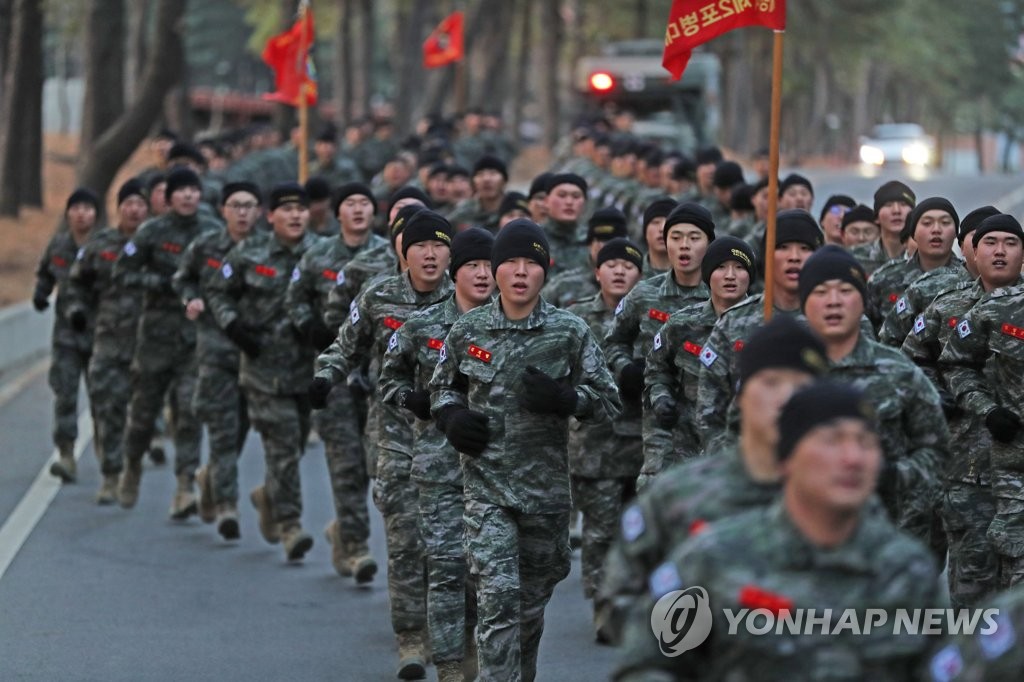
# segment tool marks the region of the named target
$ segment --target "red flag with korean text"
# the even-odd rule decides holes
[[[694,48],[734,29],[750,26],[760,26],[776,30],[784,30],[786,14],[785,0],[673,0],[666,32],[663,65],[670,73],[672,80],[680,80]]]
[[[436,68],[460,61],[464,56],[464,42],[463,31],[464,19],[462,11],[455,11],[445,18],[427,38],[423,44],[423,64],[426,69]]]
[[[312,10],[306,7],[292,27],[280,34],[271,37],[266,44],[262,57],[275,73],[275,92],[263,95],[264,99],[281,102],[293,106],[300,106],[304,94],[307,105],[315,105],[317,101],[317,84],[315,71],[310,53],[310,49],[314,41],[314,23]]]

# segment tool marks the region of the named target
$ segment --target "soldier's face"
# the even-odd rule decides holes
[[[564,183],[551,189],[547,197],[548,212],[551,219],[557,222],[577,222],[582,212],[586,198],[581,188],[574,184]]]
[[[78,202],[71,205],[66,212],[66,218],[69,229],[76,234],[83,234],[92,229],[96,221],[96,209],[91,202]]]
[[[918,252],[925,259],[940,259],[947,258],[951,255],[953,242],[956,237],[956,225],[953,218],[948,212],[941,210],[930,210],[923,213],[920,217],[914,231],[914,236]]]
[[[547,192],[538,192],[529,198],[530,217],[535,223],[540,224],[548,218],[547,196]]]
[[[151,214],[155,216],[163,215],[168,211],[168,207],[165,190],[166,186],[166,182],[160,182],[151,189],[149,196],[149,209]]]
[[[272,210],[269,215],[274,233],[281,241],[288,243],[297,243],[304,235],[309,219],[309,211],[307,207],[298,202],[288,202]]]
[[[602,263],[596,270],[596,278],[602,292],[620,301],[636,284],[639,280],[641,275],[640,269],[631,261],[624,259],[611,259]]]
[[[740,409],[741,433],[747,433],[769,445],[773,451],[778,442],[778,417],[782,407],[796,390],[813,382],[814,378],[810,373],[788,368],[766,368],[749,377],[742,385],[737,400],[737,405]]]
[[[337,217],[344,231],[348,233],[362,235],[368,231],[371,225],[374,213],[373,204],[369,198],[361,194],[355,194],[348,197],[339,205]]]
[[[456,203],[472,196],[472,187],[467,177],[460,175],[456,175],[450,177],[447,181],[447,193],[450,200],[454,203]]]
[[[898,236],[903,227],[911,209],[909,205],[901,201],[888,201],[879,208],[877,216],[879,225],[883,233],[894,237]]]
[[[432,291],[440,283],[448,269],[450,262],[450,249],[446,243],[439,241],[425,241],[411,244],[405,254],[409,275],[415,289],[419,291]]]
[[[804,185],[794,185],[787,188],[785,192],[779,197],[779,210],[798,208],[803,210],[810,211],[813,201],[813,193]]]
[[[652,219],[647,225],[645,229],[645,240],[649,251],[658,255],[664,256],[667,252],[665,241],[663,234],[664,232],[663,228],[667,218],[663,216]]]
[[[427,179],[427,189],[429,194],[434,201],[438,203],[444,203],[448,201],[447,184],[444,174],[436,174]]]
[[[477,196],[483,199],[493,199],[503,194],[505,186],[505,180],[503,175],[498,170],[487,168],[479,171],[473,175],[472,183]]]
[[[788,507],[792,502],[803,506],[808,512],[825,511],[842,514],[858,512],[874,491],[882,460],[882,452],[878,436],[861,419],[843,418],[816,427],[800,439],[790,456],[781,464],[785,479],[784,496]]]
[[[821,226],[826,239],[826,243],[830,243],[839,245],[843,245],[843,235],[841,227],[842,219],[849,208],[838,204],[830,207],[825,213],[821,222]]]
[[[973,239],[974,229],[966,234],[960,246],[964,258],[965,266],[973,278],[977,278],[979,274],[976,258],[976,252],[973,245]]]
[[[752,196],[752,201],[755,211],[755,218],[759,221],[765,220],[768,212],[768,189],[766,187],[761,189]]]
[[[814,252],[810,246],[801,242],[788,242],[777,245],[774,251],[774,275],[775,285],[789,293],[794,294],[799,291],[799,275],[806,260]]]
[[[750,272],[736,260],[728,260],[721,264],[712,272],[709,280],[712,296],[723,302],[727,305],[731,305],[741,300],[746,296],[750,283]]]
[[[317,159],[321,165],[326,164],[334,159],[336,152],[336,146],[334,143],[327,141],[319,140],[314,143],[314,152]]]
[[[464,301],[475,307],[483,304],[490,300],[495,288],[495,283],[489,258],[468,261],[459,267],[455,274],[455,288],[458,302]]]
[[[875,241],[879,235],[879,228],[877,224],[867,221],[857,221],[848,224],[842,231],[843,237],[843,243],[847,248]]]
[[[1015,282],[1021,273],[1022,259],[1024,259],[1024,248],[1020,239],[1014,235],[1007,233],[991,232],[984,235],[978,244],[975,254],[976,261],[980,276],[987,289],[1006,286]]]
[[[391,207],[389,211],[389,225],[393,223],[399,211],[404,207],[408,205],[418,205],[423,206],[423,203],[419,199],[408,197],[400,200]]]
[[[703,193],[709,192],[712,185],[715,166],[717,164],[711,163],[709,164],[702,164],[697,167],[696,172],[696,176],[697,182]]]
[[[691,224],[683,223],[671,226],[665,238],[665,245],[670,263],[677,276],[684,278],[691,278],[695,275],[700,276],[701,264],[709,243],[707,235],[699,228]]]
[[[813,289],[804,304],[804,312],[810,327],[828,344],[846,341],[857,335],[860,329],[860,321],[864,311],[863,298],[858,289],[850,283],[837,279],[824,282]]]
[[[531,259],[523,257],[515,257],[502,262],[495,271],[496,284],[502,298],[512,304],[521,306],[534,303],[539,295],[545,279],[545,270],[540,264]]]
[[[144,198],[138,195],[131,195],[121,202],[118,208],[119,216],[119,227],[125,230],[133,231],[145,220],[148,215],[148,206]]]
[[[190,216],[195,214],[198,210],[201,193],[199,188],[195,186],[185,186],[177,189],[171,194],[169,202],[171,210],[180,215],[185,216]]]
[[[243,191],[231,193],[222,208],[222,216],[224,217],[229,235],[235,242],[247,237],[255,223],[259,218],[261,211],[261,206],[256,196],[249,192]]]

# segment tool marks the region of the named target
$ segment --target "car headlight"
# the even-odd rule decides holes
[[[877,147],[865,144],[860,147],[860,158],[866,164],[879,166],[883,165],[885,161],[884,152]]]
[[[924,166],[929,164],[931,155],[929,148],[925,145],[921,143],[912,143],[903,147],[901,155],[904,162],[910,165]]]

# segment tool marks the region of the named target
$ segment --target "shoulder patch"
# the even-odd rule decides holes
[[[439,355],[438,364],[442,364],[442,363],[446,362],[448,356],[446,348],[446,344],[442,343],[439,349]]]
[[[354,305],[351,309],[351,313],[350,318],[352,325],[359,323],[360,317],[358,307]]]
[[[76,255],[76,260],[81,260],[84,258],[85,254],[85,247],[81,247],[77,250]]]
[[[614,315],[618,315],[623,311],[625,303],[625,298],[624,298],[619,301],[614,311]]]
[[[659,332],[653,337],[653,350],[660,350],[662,346],[662,342],[661,333]]]
[[[343,271],[339,270],[336,275],[335,280],[336,286],[340,286],[344,284],[346,279]]]
[[[699,356],[700,361],[709,369],[719,356],[709,347],[705,345]]]
[[[963,320],[956,327],[958,334],[960,338],[965,338],[970,335],[972,331],[968,320]]]
[[[921,314],[916,317],[913,327],[914,334],[920,335],[924,330],[926,326],[924,314]]]
[[[225,279],[231,278],[233,274],[233,270],[230,263],[224,263],[221,269],[222,275]]]
[[[998,658],[1014,646],[1016,639],[1015,631],[1011,620],[1006,614],[1002,613],[995,617],[996,630],[989,634],[978,634],[978,645],[986,659],[991,660]]]
[[[929,670],[931,678],[934,682],[949,682],[963,670],[963,659],[957,644],[950,644],[939,651],[934,655],[929,665]]]
[[[299,280],[301,275],[299,267],[295,266],[291,274],[291,282],[295,282]]]
[[[393,332],[389,339],[387,347],[388,351],[392,351],[397,347],[398,343],[397,331]]]
[[[623,513],[621,520],[621,530],[623,538],[628,542],[632,542],[642,535],[645,529],[645,522],[642,511],[638,505],[634,504],[628,507]]]
[[[896,301],[895,308],[897,314],[903,314],[907,309],[907,305],[906,296],[900,298]]]
[[[128,241],[123,248],[124,253],[130,256],[134,256],[137,252],[137,248],[133,241]]]
[[[655,571],[651,573],[649,580],[649,586],[652,596],[658,598],[672,591],[682,589],[682,581],[674,564],[670,563],[662,563]]]

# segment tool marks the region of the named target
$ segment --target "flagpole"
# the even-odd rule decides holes
[[[774,31],[770,126],[769,158],[770,162],[768,189],[769,194],[766,221],[764,256],[765,279],[764,302],[764,317],[766,322],[771,319],[773,310],[774,288],[774,256],[776,237],[776,219],[778,200],[778,189],[781,101],[783,47],[784,31]]]
[[[304,0],[300,3],[299,12],[299,18],[301,22],[301,44],[300,55],[306,55],[301,66],[304,75],[300,92],[298,112],[300,133],[300,138],[298,152],[298,181],[301,185],[306,183],[308,173],[308,103],[309,85],[306,81],[305,72],[307,68],[308,56],[308,24],[305,20],[308,6],[308,0]]]

